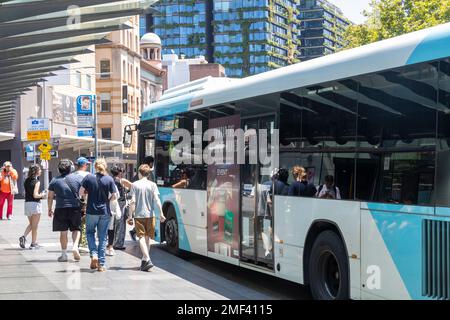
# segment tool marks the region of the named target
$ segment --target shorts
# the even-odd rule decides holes
[[[134,219],[135,223],[135,227],[136,235],[139,238],[145,237],[149,237],[154,240],[155,230],[155,221],[156,221],[155,217],[151,217],[153,218],[136,218]]]
[[[54,213],[53,222],[53,232],[60,232],[69,230],[73,232],[74,231],[81,231],[81,216],[82,216],[80,208],[57,208]]]
[[[38,215],[42,214],[42,207],[40,202],[25,202],[24,210],[25,216],[30,217],[33,215]]]

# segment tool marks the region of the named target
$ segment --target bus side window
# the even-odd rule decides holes
[[[306,190],[299,195],[311,197],[316,196],[317,190],[326,183],[325,177],[333,176],[333,184],[340,192],[329,192],[328,199],[333,194],[340,194],[333,198],[353,199],[354,189],[354,160],[356,141],[356,119],[357,104],[356,100],[345,98],[357,88],[355,84],[344,84],[337,82],[331,82],[313,86],[280,93],[280,167],[288,169],[290,174],[288,182],[291,190],[288,194],[295,195],[298,191],[299,187],[298,183],[294,184],[294,177],[291,170],[297,166],[304,168],[306,176]],[[330,186],[330,190],[336,189]]]
[[[359,104],[358,113],[358,150],[356,176],[356,197],[360,200],[412,205],[429,205],[434,203],[434,191],[436,132],[436,109],[429,106],[437,103],[437,90],[435,86],[438,74],[437,64],[431,63],[404,67],[385,72],[361,76],[357,78],[359,94],[363,103]],[[430,90],[422,90],[427,86]]]
[[[436,205],[443,207],[450,207],[450,76],[448,70],[450,70],[450,60],[448,59],[440,61],[439,86],[440,91],[439,103],[444,105],[446,108],[446,112],[438,112],[438,130],[437,161],[436,184]]]

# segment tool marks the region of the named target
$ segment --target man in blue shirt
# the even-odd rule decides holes
[[[81,187],[82,177],[72,174],[73,164],[69,159],[62,159],[58,165],[58,170],[60,175],[52,180],[49,185],[48,204],[48,213],[49,217],[53,218],[53,232],[60,232],[60,240],[62,253],[58,260],[60,262],[67,262],[68,229],[72,232],[73,246],[72,252],[75,261],[80,261],[80,255],[78,249],[78,245],[80,237],[81,227],[81,211],[78,191]],[[56,197],[56,204],[54,212],[53,210],[53,202]]]
[[[91,257],[90,269],[96,269],[101,272],[106,271],[105,262],[106,264],[106,258],[107,232],[111,217],[110,201],[117,199],[117,195],[118,191],[113,179],[107,175],[107,162],[103,159],[99,159],[95,161],[94,166],[96,171],[95,175],[90,174],[83,179],[80,191],[81,195],[88,195],[86,214],[86,234]],[[96,230],[98,233],[99,245],[96,244],[95,236]]]

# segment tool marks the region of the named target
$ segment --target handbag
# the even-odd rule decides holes
[[[122,216],[122,212],[120,208],[120,206],[117,199],[113,200],[110,200],[110,208],[112,216],[114,216],[116,220],[120,220]]]
[[[78,203],[79,206],[83,214],[86,212],[86,203],[84,199],[80,197],[78,192],[74,191],[70,184],[67,181],[65,176],[63,179],[64,181],[71,191],[75,199],[77,199]]]
[[[19,193],[18,188],[17,181],[15,180],[11,177],[9,177],[9,180],[11,192],[12,195],[17,195]]]

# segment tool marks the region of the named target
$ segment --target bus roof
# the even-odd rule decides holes
[[[210,80],[219,78],[208,78],[204,79],[201,87],[198,82],[171,89],[166,99],[166,93],[160,101],[152,104],[145,108],[141,117],[142,121],[222,104],[257,96],[289,90],[297,88],[361,75],[423,62],[445,58],[450,56],[450,23],[440,25],[360,47],[339,52],[252,76],[242,79],[234,79]],[[194,86],[196,90],[188,90]]]

